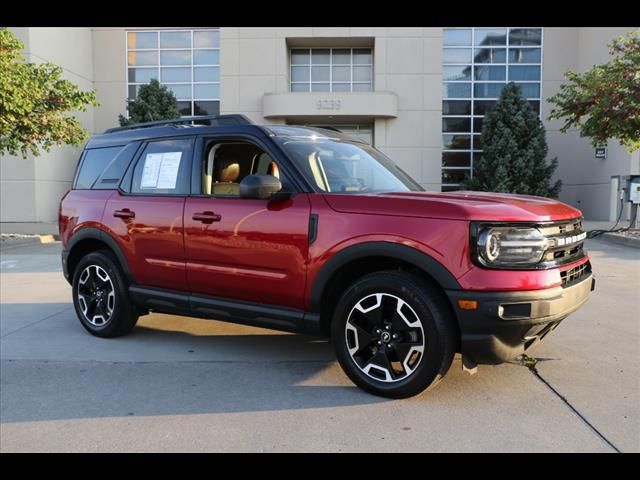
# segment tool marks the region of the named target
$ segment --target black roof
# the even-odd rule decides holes
[[[90,139],[85,148],[98,148],[121,145],[136,141],[151,139],[177,137],[192,134],[235,134],[242,133],[265,136],[312,138],[311,137],[340,139],[366,143],[336,130],[305,126],[279,125],[256,125],[243,115],[220,115],[222,116],[196,117],[184,117],[179,119],[146,123],[108,129],[103,134],[95,135]],[[206,121],[210,124],[194,123]]]

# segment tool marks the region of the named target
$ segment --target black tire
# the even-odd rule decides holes
[[[377,395],[393,398],[404,398],[413,396],[437,384],[449,370],[455,353],[458,337],[454,315],[447,300],[439,289],[418,276],[396,270],[376,272],[362,277],[345,292],[336,306],[331,327],[332,341],[340,365],[351,380],[365,390]],[[398,341],[394,344],[383,331],[388,327]],[[421,353],[406,345],[419,345],[421,333],[423,349]],[[378,368],[376,364],[385,365],[388,373],[383,373],[386,368]],[[370,335],[371,325],[377,325]],[[346,325],[352,314],[349,324],[349,332]],[[355,352],[354,356],[349,352],[350,348]],[[396,314],[399,307],[402,315]],[[364,344],[373,346],[364,348]],[[356,304],[360,310],[356,311]]]
[[[139,312],[129,299],[128,290],[128,284],[115,259],[108,251],[100,250],[85,255],[79,262],[74,271],[72,286],[73,300],[76,313],[83,327],[93,335],[105,338],[117,337],[129,333],[135,326],[139,316]],[[105,303],[110,291],[113,291],[113,300],[109,299],[111,311]],[[87,289],[92,290],[91,285],[95,286],[93,290],[98,292],[99,296],[85,293]],[[91,284],[92,276],[96,277],[98,271],[98,282]],[[106,274],[110,281],[104,281],[100,276]],[[89,320],[89,316],[93,319],[93,323]],[[90,310],[92,304],[94,309]]]

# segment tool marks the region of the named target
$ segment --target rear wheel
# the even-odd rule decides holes
[[[332,324],[332,339],[338,360],[345,372],[354,383],[364,389],[378,395],[394,398],[403,398],[415,395],[438,382],[447,372],[453,359],[457,340],[454,319],[449,307],[439,291],[421,278],[404,272],[385,271],[369,274],[359,280],[346,291],[337,305]]]
[[[116,262],[109,252],[103,251],[96,251],[88,254],[81,259],[75,269],[72,284],[74,306],[78,317],[85,328],[95,336],[104,337],[115,337],[129,333],[136,323],[139,315],[135,307],[128,298],[128,285],[125,278]]]

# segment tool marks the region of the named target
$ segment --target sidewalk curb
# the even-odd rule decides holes
[[[11,239],[0,242],[0,251],[8,250],[14,248],[30,245],[41,244],[46,244],[53,243],[59,240],[59,236],[51,234],[44,234],[31,237]]]
[[[640,238],[634,238],[614,233],[604,233],[600,238],[605,241],[616,244],[638,249],[640,249]]]

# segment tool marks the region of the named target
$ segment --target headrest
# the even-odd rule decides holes
[[[239,163],[229,159],[222,159],[218,161],[222,162],[221,163],[219,172],[216,181],[221,182],[236,182],[239,176],[240,172],[240,168]]]

